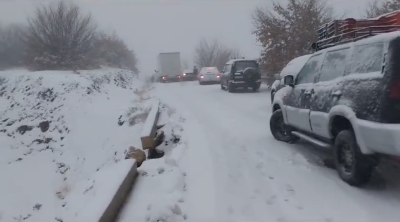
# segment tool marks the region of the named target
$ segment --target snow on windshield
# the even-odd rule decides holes
[[[301,56],[294,59],[289,62],[283,69],[280,74],[281,76],[282,77],[283,77],[287,75],[291,75],[296,76],[300,71],[304,65],[308,60],[311,56],[313,54],[309,54],[307,55]]]

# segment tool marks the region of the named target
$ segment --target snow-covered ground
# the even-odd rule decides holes
[[[103,70],[83,71],[79,74],[66,71],[29,72],[24,70],[15,70],[0,72],[0,142],[1,146],[0,161],[0,221],[61,221],[65,222],[74,221],[84,213],[88,214],[93,201],[99,201],[99,196],[108,196],[105,192],[121,182],[121,176],[117,171],[126,167],[124,152],[131,146],[140,147],[139,137],[144,117],[151,102],[147,95],[148,85],[136,79],[132,72],[114,69],[101,69]]]
[[[141,174],[119,220],[121,222],[138,221],[208,221],[219,222],[236,221],[240,222],[257,221],[292,222],[296,221],[329,222],[357,222],[400,221],[400,171],[389,165],[381,166],[369,185],[362,189],[351,187],[340,180],[335,171],[324,166],[322,159],[330,155],[326,151],[303,143],[295,144],[287,144],[274,140],[269,129],[269,119],[271,112],[269,93],[263,87],[260,93],[230,93],[220,90],[219,85],[200,86],[196,81],[184,83],[156,84],[155,95],[167,105],[163,115],[170,114],[171,118],[164,118],[170,128],[164,132],[179,132],[181,139],[178,144],[168,145],[168,151],[163,159],[146,161],[139,169]]]

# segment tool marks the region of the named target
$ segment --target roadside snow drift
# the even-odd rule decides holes
[[[67,71],[30,72],[23,70],[0,72],[0,140],[1,144],[0,167],[0,221],[73,221],[87,209],[82,207],[97,195],[102,195],[103,190],[100,186],[109,186],[117,176],[100,179],[110,168],[124,158],[124,151],[130,146],[140,147],[139,135],[151,101],[147,94],[149,86],[138,80],[132,72],[123,70],[109,69],[86,71],[77,74]]]
[[[124,207],[118,219],[119,222],[143,221],[152,222],[164,221],[165,222],[175,222],[188,220],[186,200],[187,183],[186,172],[183,170],[182,161],[188,148],[186,137],[182,124],[185,120],[181,117],[175,111],[162,103],[158,124],[163,126],[160,130],[164,131],[165,135],[164,143],[156,148],[165,152],[165,157],[158,159],[150,159],[144,162],[142,166],[138,169],[138,177],[133,190]]]

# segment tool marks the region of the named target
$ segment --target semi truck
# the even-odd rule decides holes
[[[160,80],[160,82],[172,82],[181,81],[182,79],[182,70],[181,65],[180,52],[166,52],[164,53],[160,53],[157,58],[158,66],[158,70],[157,70]]]

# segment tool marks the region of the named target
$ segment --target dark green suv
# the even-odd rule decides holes
[[[256,60],[239,59],[235,59],[227,62],[223,68],[220,82],[222,90],[226,89],[230,92],[234,92],[238,88],[242,88],[246,89],[250,88],[255,92],[259,90],[261,83],[261,77],[259,65]]]

